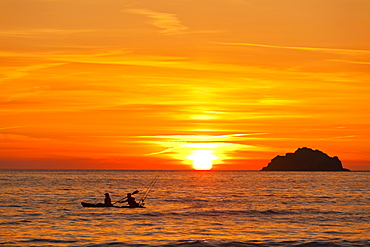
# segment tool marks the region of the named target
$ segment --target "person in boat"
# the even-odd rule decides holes
[[[111,203],[111,199],[109,193],[105,193],[104,205],[107,206],[113,206],[112,201]]]
[[[125,200],[119,201],[122,203],[127,202],[130,208],[131,207],[139,207],[139,204],[136,202],[134,196],[133,198],[130,192],[129,194],[128,192],[127,197]]]

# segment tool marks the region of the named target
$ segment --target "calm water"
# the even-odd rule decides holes
[[[161,171],[158,180],[146,201],[146,208],[129,209],[119,208],[83,208],[79,202],[103,202],[105,192],[110,192],[113,201],[119,200],[127,193],[137,189],[142,192],[134,196],[139,199],[158,171],[102,171],[46,170],[0,170],[0,246],[107,246],[114,243],[119,246],[315,246],[320,244],[324,246],[370,246],[370,240],[370,172],[256,172],[234,171]]]

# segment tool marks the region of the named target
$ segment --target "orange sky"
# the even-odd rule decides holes
[[[370,98],[370,0],[153,0],[149,1],[117,0],[0,0],[0,105],[0,168],[155,169],[192,169],[192,158],[205,154],[213,158],[213,169],[259,170],[277,155],[293,152],[300,147],[310,147],[340,158],[344,167],[355,170],[370,170]]]

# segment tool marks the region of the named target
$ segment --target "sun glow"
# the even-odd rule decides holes
[[[213,165],[213,160],[219,159],[218,158],[218,157],[214,155],[212,150],[204,149],[197,149],[199,150],[194,150],[192,154],[186,157],[188,159],[193,161],[193,168],[196,170],[208,170],[212,169]]]

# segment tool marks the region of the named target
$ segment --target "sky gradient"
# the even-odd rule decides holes
[[[338,156],[344,167],[354,170],[370,170],[370,98],[370,0],[153,0],[149,1],[129,0],[0,0],[0,105],[0,168],[103,169],[190,169],[200,156],[213,162],[213,169],[259,170],[277,155],[293,152],[300,147],[318,149],[332,156]]]

